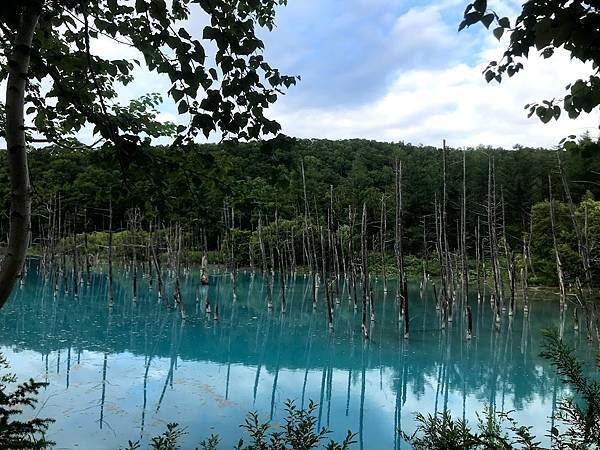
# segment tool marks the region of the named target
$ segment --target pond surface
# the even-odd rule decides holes
[[[550,417],[557,400],[566,392],[547,363],[539,357],[542,329],[559,325],[558,303],[554,301],[533,301],[529,317],[524,318],[521,305],[512,320],[504,315],[500,332],[494,331],[489,302],[472,300],[474,338],[466,342],[462,314],[458,313],[450,327],[442,331],[431,291],[420,298],[418,283],[410,286],[411,337],[405,341],[401,335],[393,285],[386,297],[380,282],[375,282],[376,320],[371,323],[371,339],[365,342],[360,331],[360,316],[345,294],[336,308],[333,333],[328,327],[323,297],[313,312],[309,280],[302,275],[288,279],[286,314],[280,313],[277,283],[274,310],[266,308],[266,288],[261,275],[239,274],[235,302],[229,275],[212,274],[210,287],[199,290],[197,271],[183,276],[182,290],[188,318],[182,323],[176,311],[165,308],[145,280],[140,280],[137,302],[131,302],[131,279],[125,270],[115,278],[115,307],[108,309],[106,274],[94,273],[89,286],[81,284],[79,299],[61,291],[55,298],[51,283],[38,276],[33,263],[24,283],[0,312],[0,347],[21,379],[31,377],[51,383],[41,394],[38,415],[56,418],[48,436],[61,449],[117,449],[131,440],[147,443],[150,437],[163,432],[168,422],[177,422],[187,429],[182,448],[193,448],[212,433],[220,434],[222,449],[232,448],[244,431],[239,428],[248,411],[257,411],[263,420],[279,420],[285,415],[284,402],[292,398],[298,406],[307,406],[310,399],[318,403],[318,423],[334,430],[331,436],[341,440],[348,429],[359,433],[354,448],[371,450],[408,448],[397,431],[413,432],[415,412],[451,411],[454,416],[476,421],[476,412],[489,405],[499,411],[515,410],[514,417],[543,435],[550,425]],[[584,359],[593,360],[593,350],[582,333],[576,335],[568,325],[566,336]],[[219,305],[219,321],[204,313],[204,295]]]

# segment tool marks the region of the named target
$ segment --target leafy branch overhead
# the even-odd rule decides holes
[[[286,0],[172,0],[137,0],[133,2],[114,0],[30,0],[0,7],[0,45],[2,49],[0,81],[8,77],[7,59],[19,28],[18,19],[27,8],[36,10],[40,15],[32,46],[27,97],[27,113],[34,119],[35,129],[51,142],[58,142],[78,132],[87,124],[91,124],[95,135],[104,141],[111,141],[119,147],[138,146],[143,139],[165,135],[176,136],[175,144],[185,143],[201,133],[208,137],[210,133],[219,130],[226,137],[247,139],[278,132],[280,127],[278,123],[265,117],[265,110],[289,87],[296,83],[297,77],[283,75],[266,61],[262,55],[263,43],[256,35],[257,27],[273,28],[276,8]],[[117,96],[119,86],[128,86],[135,79],[135,70],[138,66],[168,77],[171,85],[168,94],[176,103],[178,112],[189,116],[189,124],[176,127],[164,126],[158,121],[156,108],[161,96],[146,96],[127,105],[120,105]],[[141,58],[110,58],[95,50],[98,43],[137,50]]]
[[[486,82],[494,80],[501,82],[504,75],[512,76],[524,69],[524,62],[532,51],[537,51],[544,58],[551,58],[559,48],[565,51],[574,59],[591,64],[591,73],[587,79],[577,79],[565,87],[566,93],[563,97],[546,100],[525,105],[530,117],[534,114],[544,123],[559,118],[563,109],[571,119],[578,117],[582,112],[589,113],[600,104],[600,78],[597,73],[600,66],[600,8],[597,2],[582,0],[562,0],[554,1],[528,0],[522,6],[522,11],[513,23],[508,17],[500,17],[494,10],[490,10],[486,0],[477,0],[468,5],[464,13],[464,17],[459,27],[459,31],[474,24],[479,23],[492,30],[495,37],[500,41],[504,35],[509,35],[509,43],[500,61],[491,61],[484,70]]]

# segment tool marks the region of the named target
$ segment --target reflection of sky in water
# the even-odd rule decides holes
[[[554,398],[567,392],[556,381],[548,364],[539,358],[541,329],[558,323],[557,304],[546,301],[533,302],[530,320],[523,321],[521,310],[512,321],[504,320],[501,333],[491,331],[492,319],[488,302],[474,309],[474,340],[465,343],[463,318],[457,313],[451,327],[442,333],[432,299],[420,300],[417,285],[411,288],[411,337],[407,343],[399,336],[395,298],[376,289],[377,320],[372,324],[371,342],[365,343],[360,334],[360,312],[355,312],[346,295],[337,307],[334,334],[329,333],[322,298],[314,313],[306,281],[302,276],[288,282],[288,312],[282,317],[277,307],[270,313],[265,306],[266,293],[260,277],[239,276],[237,300],[233,303],[230,277],[213,277],[209,291],[199,291],[200,305],[196,304],[198,274],[183,277],[188,319],[183,325],[175,312],[165,308],[142,280],[137,304],[130,302],[130,280],[126,273],[116,279],[116,303],[111,313],[107,308],[105,275],[95,274],[90,287],[82,286],[79,300],[62,293],[54,300],[51,285],[38,278],[32,269],[25,284],[0,313],[0,344],[18,376],[49,380],[50,386],[41,394],[41,415],[57,418],[48,436],[62,448],[117,448],[141,437],[143,441],[165,430],[166,423],[175,421],[188,429],[184,449],[197,444],[212,433],[220,433],[223,448],[231,448],[242,433],[239,427],[247,411],[256,410],[263,419],[282,419],[286,398],[307,406],[309,398],[321,404],[317,414],[320,424],[334,429],[333,437],[342,438],[348,429],[361,433],[363,449],[400,448],[397,428],[409,433],[414,430],[413,413],[451,410],[453,415],[474,421],[486,403],[505,411],[516,410],[514,416],[524,424],[533,425],[540,438],[548,428]],[[583,337],[567,333],[581,356],[592,359],[592,350]],[[204,315],[204,295],[219,303],[220,321]]]

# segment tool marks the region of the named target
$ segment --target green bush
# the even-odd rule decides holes
[[[36,417],[30,420],[23,421],[18,419],[23,413],[24,409],[28,407],[33,408],[36,404],[39,390],[48,384],[31,379],[23,383],[17,384],[13,390],[9,392],[9,388],[17,382],[16,376],[12,373],[6,372],[0,374],[0,449],[7,450],[17,449],[22,450],[40,450],[52,447],[54,443],[45,439],[45,433],[49,425],[54,420]],[[4,355],[0,354],[0,371],[6,371],[10,367]]]
[[[563,342],[555,331],[546,331],[544,349],[541,355],[550,361],[566,384],[572,388],[576,397],[569,397],[562,400],[555,418],[559,428],[553,426],[548,433],[551,440],[551,450],[600,450],[600,380],[594,380],[586,377],[584,365],[573,356],[573,350]],[[403,434],[404,438],[417,450],[509,450],[513,449],[544,450],[531,432],[531,427],[520,425],[511,417],[510,413],[495,413],[488,408],[483,419],[479,417],[477,428],[473,430],[466,421],[454,420],[448,412],[426,416],[420,413],[416,414],[417,430],[411,435]],[[597,362],[600,368],[600,353]]]
[[[348,431],[345,439],[340,443],[326,439],[330,431],[325,428],[318,429],[315,414],[317,404],[311,401],[307,409],[297,409],[293,401],[286,401],[286,415],[282,427],[283,431],[273,431],[271,425],[267,422],[261,422],[256,412],[249,413],[245,421],[241,426],[249,435],[249,443],[245,443],[242,438],[234,448],[240,450],[314,450],[318,449],[335,450],[349,450],[354,441],[355,436],[352,432]],[[180,446],[177,441],[186,433],[175,423],[170,423],[163,434],[152,439],[149,448],[153,450],[178,450]],[[218,436],[212,435],[205,441],[201,442],[197,450],[217,450],[219,441]],[[124,450],[136,450],[140,448],[139,442],[129,441],[128,446]]]

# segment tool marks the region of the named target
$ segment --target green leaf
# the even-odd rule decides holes
[[[465,17],[463,23],[465,23],[467,27],[468,26],[469,26],[479,21],[480,21],[483,16],[480,12],[472,12],[465,15]]]
[[[510,28],[510,21],[508,17],[504,17],[500,19],[499,18],[498,23],[499,25],[504,28]]]
[[[147,11],[148,7],[148,6],[145,0],[136,0],[135,5],[136,11],[139,13],[143,13]]]
[[[183,97],[184,95],[184,91],[177,89],[173,88],[171,91],[172,98],[173,98],[176,103],[180,101]]]
[[[45,115],[43,111],[39,111],[34,120],[34,124],[38,130],[44,127],[46,120],[46,119]]]
[[[203,38],[209,40],[219,40],[221,33],[219,29],[208,26],[206,26],[203,31]]]
[[[489,28],[494,19],[494,14],[490,13],[482,17],[481,20],[482,24],[487,28]]]
[[[191,37],[189,33],[183,28],[180,28],[178,32],[178,35],[183,38],[186,39],[191,39]]]
[[[537,23],[534,27],[535,45],[538,50],[540,50],[550,45],[554,37],[554,31],[552,27],[552,19],[545,17]]]
[[[542,107],[544,106],[540,106],[536,108],[536,113],[539,118],[543,123],[547,123],[554,117],[554,113],[552,108]]]
[[[187,102],[184,100],[183,100],[179,102],[178,106],[178,110],[179,114],[183,114],[187,112],[188,112],[189,108]]]
[[[487,0],[475,0],[475,2],[473,4],[473,8],[477,11],[483,14],[486,11],[487,7]]]
[[[504,32],[504,28],[502,27],[498,27],[493,30],[494,37],[495,36],[499,41],[502,37]]]
[[[557,105],[553,107],[553,116],[555,120],[558,120],[561,114],[561,108]]]

